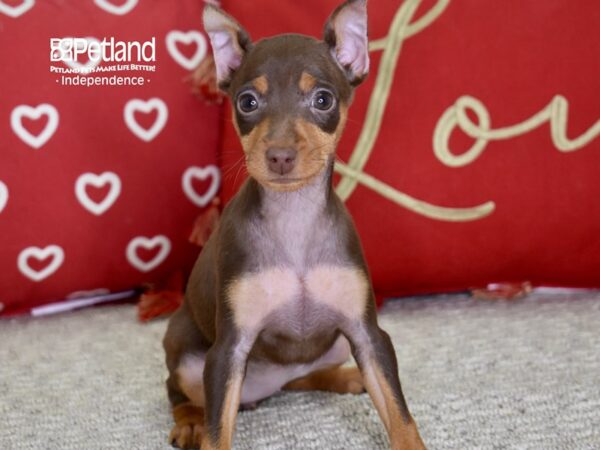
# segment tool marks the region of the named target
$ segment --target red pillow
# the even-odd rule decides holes
[[[600,164],[600,76],[600,10],[594,0],[580,1],[575,9],[571,1],[495,0],[428,1],[408,0],[401,2],[370,2],[371,74],[358,90],[338,153],[344,164],[337,167],[337,188],[353,214],[366,251],[377,293],[381,296],[462,289],[499,281],[530,281],[537,285],[600,286],[600,219],[598,171]],[[308,0],[303,2],[241,1],[228,0],[223,6],[246,26],[253,39],[290,31],[320,36],[323,23],[339,1]],[[232,126],[226,121],[223,143],[224,197],[231,198],[241,181],[236,164],[242,151]]]
[[[202,1],[152,2],[97,0],[88,2],[64,3],[38,1],[0,2],[0,48],[2,96],[0,107],[0,298],[2,314],[12,314],[52,300],[81,295],[124,290],[141,284],[165,282],[174,273],[188,269],[198,254],[198,247],[187,241],[195,218],[210,202],[219,187],[220,175],[217,165],[218,110],[196,99],[183,79],[205,56],[208,42],[200,30]],[[85,37],[87,41],[61,41],[64,50],[102,41],[154,43],[154,61],[139,60],[134,45],[130,61],[109,61],[110,53],[99,64],[84,56],[77,61],[51,61],[51,38]],[[87,67],[116,68],[131,64],[148,66],[140,70],[105,71],[79,75],[54,72],[50,70]],[[117,84],[117,77],[142,78],[143,85],[110,85],[80,86],[97,77]],[[151,58],[151,44],[147,45],[145,57]],[[64,85],[76,79],[79,85]],[[114,59],[119,49],[116,43]]]

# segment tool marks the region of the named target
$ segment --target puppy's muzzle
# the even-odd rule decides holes
[[[278,175],[285,175],[291,172],[294,168],[296,164],[297,151],[295,149],[287,148],[270,148],[266,153],[267,164],[270,171]]]

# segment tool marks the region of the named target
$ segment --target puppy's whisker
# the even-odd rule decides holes
[[[330,145],[329,143],[325,143],[312,148],[309,151],[309,153],[311,153],[324,147]]]
[[[226,155],[233,154],[238,154],[242,155],[243,153],[244,152],[238,149],[234,149],[236,150],[223,150],[219,153]]]
[[[237,172],[236,171],[236,175],[234,179],[233,185],[235,186],[237,182],[237,179],[240,173],[240,171],[246,168],[246,165],[240,165]]]
[[[232,164],[223,172],[223,178],[226,179],[227,179],[228,176],[230,176],[233,170],[241,165],[243,165],[243,157],[239,159],[234,163]]]
[[[361,122],[355,119],[349,117],[345,120],[347,120],[347,124],[356,125],[362,126]]]

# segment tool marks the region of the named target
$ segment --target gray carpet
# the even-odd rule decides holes
[[[382,326],[391,333],[396,345],[405,393],[429,450],[441,449],[600,449],[600,292],[584,292],[558,295],[537,294],[518,302],[484,302],[457,295],[390,301],[381,314]],[[133,306],[99,308],[45,319],[0,321],[0,449],[168,449],[165,440],[171,424],[163,383],[165,371],[160,343],[166,324],[165,320],[144,325],[137,323]],[[240,413],[235,440],[235,449],[387,449],[387,438],[368,397],[314,393],[284,393],[262,403],[256,411]]]

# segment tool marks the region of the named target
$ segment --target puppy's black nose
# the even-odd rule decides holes
[[[297,151],[289,148],[270,148],[266,153],[266,157],[268,165],[270,171],[280,175],[284,175],[291,172],[295,165]]]

